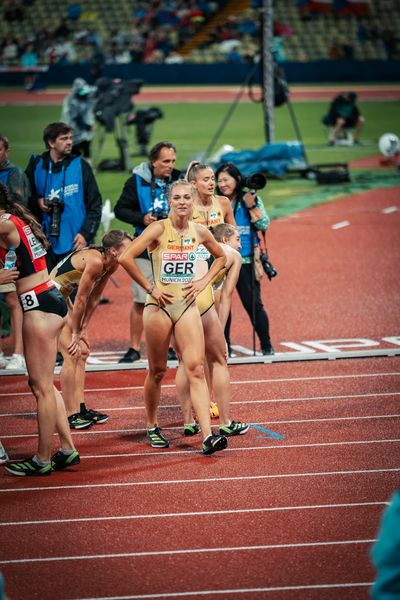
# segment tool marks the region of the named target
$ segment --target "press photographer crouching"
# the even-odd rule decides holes
[[[255,189],[262,189],[266,184],[266,178],[261,174],[255,174],[248,177],[243,177],[236,166],[230,163],[224,163],[216,171],[217,193],[227,196],[231,202],[236,222],[241,238],[241,246],[242,266],[237,284],[237,290],[242,303],[252,323],[261,345],[261,351],[263,355],[270,355],[274,353],[270,337],[268,315],[262,303],[260,281],[264,271],[270,280],[277,275],[277,271],[269,261],[266,251],[261,252],[260,245],[260,239],[257,232],[265,233],[269,227],[270,221],[260,197],[256,194]],[[230,329],[231,321],[229,317],[225,330],[225,334],[230,355]]]

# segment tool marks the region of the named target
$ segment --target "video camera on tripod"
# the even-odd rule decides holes
[[[164,117],[162,111],[157,107],[144,108],[134,111],[133,96],[138,94],[144,82],[139,79],[126,80],[116,79],[111,79],[103,77],[96,81],[96,101],[94,109],[95,118],[103,128],[100,137],[96,156],[93,161],[95,167],[101,170],[131,170],[131,162],[128,137],[126,126],[136,125],[136,137],[140,154],[147,154],[147,145],[150,141],[154,120]],[[106,133],[114,133],[115,140],[120,153],[120,160],[106,159],[97,165]]]

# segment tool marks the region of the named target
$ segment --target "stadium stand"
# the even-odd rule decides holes
[[[399,56],[400,4],[394,0],[372,0],[360,4],[364,8],[352,12],[348,10],[334,11],[335,2],[330,4],[322,3],[326,11],[304,10],[309,6],[316,6],[317,2],[278,1],[274,3],[274,47],[279,61],[304,61],[326,59],[386,59],[395,58]],[[244,10],[228,20],[228,39],[235,42],[234,47],[242,62],[246,62],[251,54],[259,52],[260,26],[253,29],[246,27],[246,23],[260,23],[262,12],[260,6],[263,2],[242,3]],[[217,57],[229,60],[229,53],[223,50],[224,41],[217,38],[221,32],[218,27],[211,31],[212,20],[207,27],[208,37],[191,52],[196,62],[200,62],[202,57],[212,53]]]
[[[51,0],[5,0],[0,11],[0,67],[8,67],[98,62],[115,63],[151,63],[178,62],[201,63],[224,62],[249,62],[260,52],[262,0],[172,0],[168,2],[131,0],[70,0],[68,4]],[[330,3],[306,0],[280,0],[274,3],[274,47],[278,61],[307,61],[323,59],[390,59],[399,57],[400,5],[397,0],[373,0],[358,3],[353,1],[351,5],[363,7],[357,14],[348,10],[346,4],[350,5],[350,0],[334,0]],[[338,4],[346,8],[334,11]]]

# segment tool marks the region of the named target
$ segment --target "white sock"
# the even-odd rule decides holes
[[[72,449],[66,449],[60,448],[59,452],[60,451],[63,454],[67,456],[68,456],[74,452],[74,450]]]
[[[38,466],[43,467],[51,463],[49,462],[51,461],[44,461],[40,460],[36,455],[32,458],[32,461],[36,463]]]

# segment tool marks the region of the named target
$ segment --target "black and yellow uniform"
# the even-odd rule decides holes
[[[170,219],[164,219],[164,231],[159,241],[159,245],[149,253],[152,265],[153,276],[156,287],[172,296],[171,303],[161,308],[170,318],[174,325],[194,301],[183,298],[183,286],[191,282],[195,276],[195,266],[198,241],[196,228],[194,222],[189,222],[187,231],[182,235],[175,231]],[[145,306],[158,305],[150,295],[146,299]]]
[[[84,250],[78,250],[71,253],[59,262],[57,264],[51,272],[50,277],[62,294],[65,299],[69,298],[73,292],[77,290],[81,278],[84,272],[74,267],[72,260],[75,255],[80,252],[89,251],[95,249],[104,255],[104,251],[102,247],[97,247],[95,248],[88,248]],[[106,268],[104,267],[102,272],[96,280],[100,280],[107,272]]]

